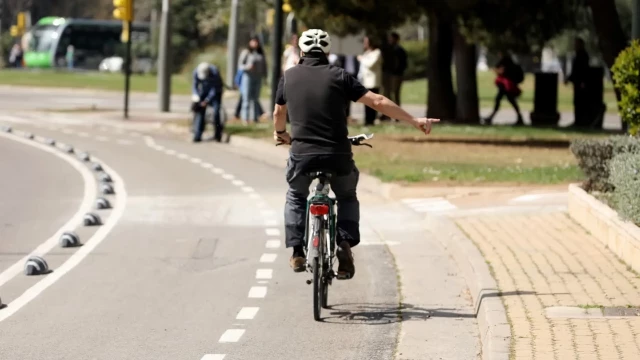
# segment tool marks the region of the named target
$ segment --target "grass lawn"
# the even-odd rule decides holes
[[[493,126],[489,127],[444,125],[437,126],[430,137],[421,136],[412,128],[401,125],[385,125],[367,128],[360,126],[350,127],[350,134],[375,132],[375,137],[371,141],[373,148],[362,147],[354,148],[356,162],[362,171],[386,181],[404,183],[426,183],[442,185],[533,184],[560,184],[583,180],[583,176],[568,148],[570,140],[580,137],[605,136],[597,133],[565,131],[554,129],[519,128],[504,126]],[[228,123],[226,129],[228,133],[258,138],[271,139],[271,130],[270,124],[262,124],[246,127],[236,123]]]
[[[65,87],[83,89],[93,89],[122,91],[124,87],[124,78],[122,74],[104,74],[93,72],[79,72],[75,73],[64,71],[57,72],[49,71],[14,71],[0,70],[0,85],[13,85],[51,87]],[[427,96],[427,79],[404,82],[401,95],[403,104],[425,104]],[[496,92],[494,84],[494,76],[492,72],[478,72],[478,89],[481,109],[492,108]],[[157,85],[156,77],[151,75],[133,75],[131,79],[131,90],[138,92],[155,92]],[[520,98],[521,109],[526,112],[533,110],[534,80],[532,75],[527,75],[522,87],[523,93]],[[559,83],[558,94],[558,111],[572,111],[573,107],[572,100],[573,92],[571,87]],[[189,73],[174,75],[172,79],[172,93],[185,95],[190,94],[191,79]],[[605,101],[608,111],[617,112],[614,92],[611,84],[605,82]],[[262,93],[263,97],[270,97],[270,84],[265,81]],[[502,107],[507,108],[511,106],[504,98]],[[225,74],[223,66],[220,71]]]

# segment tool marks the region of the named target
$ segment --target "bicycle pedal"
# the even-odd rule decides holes
[[[312,283],[312,280],[310,279],[308,280],[306,280],[306,284],[309,285],[313,284]]]

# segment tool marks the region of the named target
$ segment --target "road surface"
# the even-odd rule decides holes
[[[284,248],[282,219],[285,188],[282,170],[229,150],[229,145],[188,143],[182,136],[151,131],[138,131],[92,122],[66,121],[44,115],[27,118],[6,114],[0,117],[0,125],[12,126],[13,133],[0,136],[2,184],[0,262],[0,297],[6,306],[0,310],[0,359],[320,359],[476,359],[479,355],[478,329],[464,279],[457,275],[456,263],[438,242],[425,236],[420,227],[422,215],[399,203],[390,203],[370,195],[363,195],[362,244],[354,249],[358,274],[351,281],[335,281],[329,296],[331,309],[323,311],[323,322],[312,320],[312,288],[305,284],[308,274],[294,274],[288,266],[289,251]],[[113,209],[97,210],[92,207],[100,189],[96,172],[77,155],[85,151],[111,175],[116,194],[106,196]],[[53,272],[36,277],[22,274],[23,258],[31,252],[44,256]],[[389,246],[410,252],[417,245],[425,255],[413,263],[396,263]],[[75,230],[84,246],[75,248],[59,248],[56,233]],[[100,215],[103,226],[86,227],[72,219],[89,211]],[[416,277],[420,282],[410,290],[423,300],[408,303],[400,290]],[[398,268],[416,267],[412,277],[398,277]],[[63,152],[64,145],[74,146],[75,155]],[[24,131],[37,135],[33,140],[24,137]],[[55,146],[45,144],[49,138],[57,140]]]

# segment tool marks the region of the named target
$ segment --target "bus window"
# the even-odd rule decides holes
[[[58,26],[50,25],[41,25],[35,26],[32,30],[32,36],[29,45],[29,51],[38,52],[49,52],[52,48],[57,38],[58,34],[57,35]]]

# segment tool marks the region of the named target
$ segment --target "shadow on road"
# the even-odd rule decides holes
[[[370,303],[363,303],[359,304],[340,304],[329,306],[329,315],[323,318],[323,322],[341,324],[354,324],[381,325],[409,321],[425,321],[430,318],[434,317],[455,318],[474,318],[475,314],[460,312],[455,309],[442,308],[430,309],[415,306],[411,304],[403,303],[399,304],[387,303],[374,304]]]

